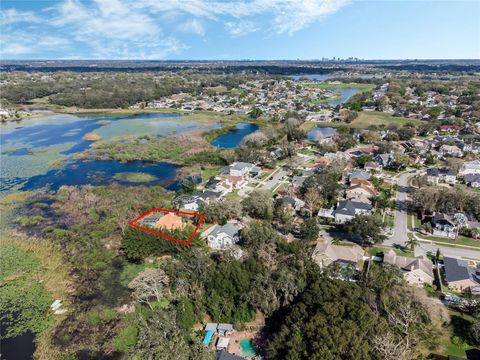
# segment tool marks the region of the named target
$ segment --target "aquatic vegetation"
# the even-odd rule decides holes
[[[101,136],[97,133],[95,132],[91,132],[86,134],[85,134],[83,138],[88,141],[97,141],[101,140]]]
[[[101,126],[105,126],[111,124],[112,122],[113,121],[105,120],[99,120],[101,121],[97,121],[96,124]]]
[[[117,180],[125,181],[134,183],[139,182],[149,182],[157,180],[158,179],[154,176],[150,174],[141,172],[122,172],[114,175],[113,178]]]

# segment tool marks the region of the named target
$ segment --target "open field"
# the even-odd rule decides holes
[[[301,129],[305,130],[309,130],[315,126],[320,127],[331,127],[335,128],[342,127],[358,129],[365,129],[371,126],[387,126],[391,124],[396,124],[397,126],[401,126],[407,124],[412,124],[417,126],[423,123],[422,121],[416,119],[412,119],[397,117],[387,114],[380,112],[368,112],[362,111],[355,120],[350,123],[340,122],[331,122],[327,121],[321,122],[307,122],[301,125],[308,124]]]
[[[387,114],[380,112],[369,112],[361,111],[358,116],[352,123],[348,124],[348,127],[355,128],[366,128],[373,125],[378,126],[384,125],[387,126],[391,124],[395,124],[399,126],[411,123],[411,124],[418,125],[422,123],[422,121],[416,119],[412,119],[397,117]]]

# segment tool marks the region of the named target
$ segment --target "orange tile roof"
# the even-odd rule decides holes
[[[182,218],[172,213],[167,213],[169,214],[165,215],[158,220],[155,225],[155,228],[161,228],[170,230],[182,228],[183,226]]]

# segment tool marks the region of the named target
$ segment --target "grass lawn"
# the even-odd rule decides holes
[[[220,166],[215,166],[217,167],[207,167],[201,170],[201,174],[203,179],[206,181],[211,177],[214,176],[218,175],[219,172],[221,168]]]
[[[369,255],[374,256],[378,253],[380,252],[384,252],[384,253],[390,250],[391,249],[393,249],[396,254],[400,256],[410,257],[414,257],[414,253],[410,250],[407,249],[405,250],[400,249],[396,248],[387,247],[387,246],[386,246],[379,245],[368,248],[368,251],[367,251]]]
[[[381,245],[376,245],[378,246],[373,246],[369,248],[368,247],[367,253],[368,251],[368,255],[374,256],[381,252],[385,253],[386,252],[391,249],[398,255],[401,256],[411,257],[415,257],[415,254],[410,250],[406,249],[404,250]]]
[[[384,220],[384,224],[388,227],[393,227],[394,225],[394,216],[392,215],[386,214]]]
[[[475,348],[475,347],[469,345],[465,340],[468,336],[468,331],[471,323],[474,319],[470,315],[465,315],[455,311],[449,310],[451,322],[448,328],[449,330],[449,336],[442,339],[443,340],[444,350],[443,355],[451,355],[466,358],[466,351]]]
[[[231,192],[226,195],[226,199],[231,200],[239,200],[241,198],[239,194],[237,193],[239,192],[233,191],[235,192]]]
[[[349,124],[342,122],[315,122],[314,126],[321,127],[331,127],[336,128],[341,127],[359,129],[363,129],[367,128],[372,125],[380,126],[382,125],[387,126],[390,124],[395,124],[399,126],[411,123],[417,126],[423,123],[422,121],[416,119],[412,119],[397,117],[387,114],[380,112],[375,111],[371,112],[361,111],[358,116],[354,121]],[[396,174],[396,172],[392,172],[392,174]]]
[[[362,111],[356,119],[352,123],[348,124],[348,127],[355,128],[366,128],[372,125],[378,126],[383,125],[396,124],[400,126],[410,123],[417,125],[422,123],[420,120],[397,117],[387,114],[380,112],[368,112]]]
[[[422,240],[423,239],[430,240],[435,242],[444,244],[452,246],[459,245],[463,245],[476,247],[480,248],[480,240],[475,240],[475,239],[463,236],[460,235],[456,240],[448,238],[431,236],[427,236],[421,235]]]

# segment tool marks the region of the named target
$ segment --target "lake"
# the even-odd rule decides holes
[[[177,166],[166,163],[151,163],[140,161],[133,161],[125,163],[111,160],[91,160],[87,161],[70,161],[62,168],[49,170],[47,173],[27,178],[19,190],[25,191],[46,188],[53,190],[57,190],[63,185],[107,185],[116,182],[122,185],[158,185],[166,187],[174,182],[176,175]],[[141,179],[128,181],[128,175],[136,174],[149,175],[145,182]]]
[[[312,141],[316,141],[330,137],[336,134],[337,132],[338,131],[334,128],[328,127],[315,127],[307,133],[307,139]]]
[[[1,358],[4,360],[29,360],[33,359],[33,355],[35,350],[35,336],[32,332],[28,331],[21,335],[11,338],[1,340]]]
[[[324,103],[327,105],[335,107],[335,106],[340,105],[346,102],[352,96],[360,92],[360,89],[356,88],[340,88],[338,89],[332,89],[332,91],[340,93],[340,98]]]
[[[211,143],[213,145],[220,148],[234,148],[238,147],[245,136],[255,132],[258,128],[257,124],[245,123],[236,124],[237,129],[221,135],[214,139]]]
[[[144,183],[140,181],[130,182],[121,177],[114,180],[123,184],[157,185],[168,186],[173,180],[176,174],[175,167],[166,163],[152,164],[137,162],[123,164],[113,161],[91,161],[87,162],[69,161],[72,154],[86,150],[92,142],[84,140],[86,133],[95,132],[103,139],[109,140],[126,136],[159,135],[166,136],[194,130],[208,130],[222,126],[218,124],[183,120],[181,113],[142,113],[125,116],[116,116],[110,117],[99,115],[80,116],[65,114],[56,114],[42,118],[28,119],[18,122],[10,122],[0,125],[0,144],[1,148],[0,159],[2,167],[0,178],[0,195],[5,195],[7,191],[36,189],[45,186],[55,189],[63,184],[70,185],[92,184],[97,185],[107,184],[113,181],[112,177],[120,173],[139,173],[151,175],[155,180]]]
[[[335,77],[334,75],[330,74],[305,74],[303,75],[293,75],[287,76],[290,78],[296,81],[302,79],[313,80],[322,81]]]

